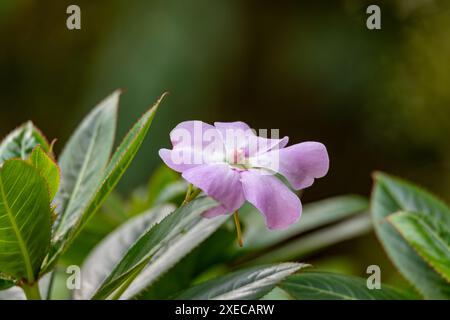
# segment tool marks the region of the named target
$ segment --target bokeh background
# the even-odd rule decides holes
[[[445,0],[335,1],[243,1],[107,0],[99,1],[0,0],[0,137],[31,118],[50,139],[57,138],[56,151],[60,150],[79,121],[100,100],[117,88],[125,89],[121,104],[118,137],[123,136],[134,120],[165,91],[171,92],[158,114],[142,150],[121,183],[120,190],[124,195],[148,180],[151,173],[161,162],[156,153],[160,147],[169,145],[168,132],[180,121],[194,118],[208,122],[243,120],[255,128],[277,128],[293,142],[316,140],[327,144],[332,166],[327,177],[320,180],[303,194],[303,201],[308,202],[340,194],[353,193],[369,196],[372,184],[371,173],[378,169],[406,178],[427,188],[449,202],[450,195],[450,2]],[[372,234],[364,238],[337,246],[316,261],[332,268],[342,268],[346,273],[364,274],[366,268],[357,261],[376,259],[375,263],[389,265]],[[377,3],[382,9],[382,31],[366,29],[366,6]],[[81,6],[82,30],[71,31],[66,28],[66,8],[70,3]]]

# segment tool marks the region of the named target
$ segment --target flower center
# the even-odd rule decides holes
[[[231,152],[228,163],[233,167],[240,169],[248,169],[248,160],[245,155],[245,151],[242,149],[236,149]]]
[[[245,155],[243,150],[241,149],[237,149],[239,150],[235,150],[232,152],[232,156],[231,163],[234,164],[242,164],[245,160]]]

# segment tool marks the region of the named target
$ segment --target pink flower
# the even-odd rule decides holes
[[[269,229],[282,229],[297,221],[301,215],[302,207],[299,199],[275,174],[283,175],[294,189],[303,189],[312,185],[315,178],[320,178],[327,174],[329,166],[329,160],[326,148],[323,144],[316,142],[305,142],[286,147],[288,140],[287,136],[281,139],[268,139],[257,136],[244,122],[215,122],[214,126],[198,121],[187,121],[179,124],[170,134],[173,150],[161,149],[158,154],[168,166],[177,172],[181,172],[183,178],[219,202],[219,206],[204,213],[204,216],[209,218],[234,212],[238,209],[247,201],[254,205],[264,216],[266,225]]]

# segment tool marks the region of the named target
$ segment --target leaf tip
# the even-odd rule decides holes
[[[165,98],[165,97],[169,95],[170,93],[169,91],[165,91],[159,98],[153,106],[152,109],[157,109],[161,103]]]
[[[376,181],[377,181],[384,176],[386,176],[384,175],[386,174],[381,171],[373,171],[371,175],[373,180]]]
[[[112,95],[121,95],[127,92],[129,90],[126,88],[117,88],[117,89],[113,91]]]

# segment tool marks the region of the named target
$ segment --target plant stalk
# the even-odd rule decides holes
[[[237,241],[240,247],[243,247],[243,241],[241,228],[238,211],[235,211],[233,215],[236,228]]]
[[[31,284],[24,283],[22,286],[22,288],[26,296],[27,300],[42,300],[41,296],[38,282],[37,281]]]
[[[191,183],[190,185],[189,183],[185,198],[183,202],[180,207],[181,207],[187,204],[194,199],[201,193],[201,189],[195,188],[194,187]]]
[[[189,184],[188,187],[185,197],[185,198],[181,205],[182,206],[186,205],[188,203],[192,192],[193,186],[192,184]]]

